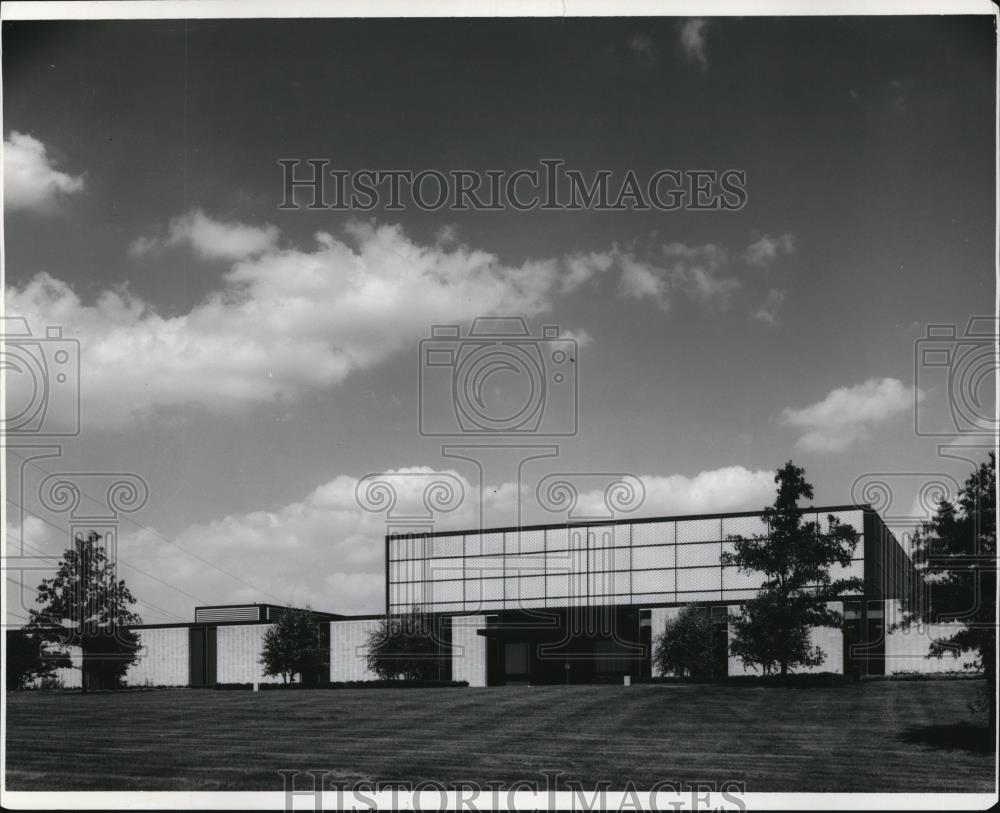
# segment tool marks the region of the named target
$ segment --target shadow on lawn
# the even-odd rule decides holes
[[[992,754],[995,749],[995,737],[989,726],[965,722],[960,723],[919,726],[913,726],[903,731],[899,738],[908,743],[925,745],[946,750],[961,750],[984,754]]]

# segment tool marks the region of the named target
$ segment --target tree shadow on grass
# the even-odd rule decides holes
[[[993,754],[996,747],[996,736],[988,725],[977,724],[969,722],[920,726],[912,726],[904,730],[900,735],[900,739],[911,744],[925,745],[946,750],[961,750],[982,754]]]

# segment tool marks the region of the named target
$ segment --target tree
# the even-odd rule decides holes
[[[8,689],[25,689],[36,680],[48,677],[52,674],[56,666],[54,659],[46,652],[44,642],[39,635],[20,630],[7,630],[6,680]]]
[[[748,667],[760,668],[765,675],[778,671],[783,675],[796,666],[816,666],[822,664],[826,656],[822,649],[810,643],[809,623],[800,619],[801,609],[793,604],[785,604],[777,591],[762,590],[760,594],[744,604],[739,615],[731,616],[735,637],[729,650]]]
[[[36,601],[43,606],[41,610],[32,609],[26,630],[65,656],[60,664],[80,669],[83,692],[93,688],[113,688],[119,686],[128,668],[138,657],[138,636],[128,627],[141,623],[141,618],[129,608],[136,601],[123,580],[117,579],[116,566],[100,543],[101,535],[93,531],[85,538],[77,537],[72,547],[64,552],[54,577],[43,580],[37,592]],[[79,647],[80,661],[78,667],[68,659],[69,647]]]
[[[656,638],[653,657],[655,666],[661,674],[672,673],[679,676],[687,675],[697,678],[709,677],[715,672],[714,647],[715,626],[705,609],[689,605],[684,607],[676,618],[668,620],[663,631]]]
[[[723,564],[737,566],[741,571],[762,573],[765,577],[759,594],[744,605],[740,614],[732,617],[736,636],[730,650],[748,666],[761,668],[765,674],[777,671],[783,676],[797,667],[820,665],[826,656],[821,649],[810,645],[809,629],[816,626],[841,627],[842,615],[826,606],[828,602],[846,593],[860,591],[863,585],[860,578],[832,580],[829,570],[835,563],[845,567],[850,564],[860,535],[852,526],[842,523],[833,515],[828,515],[826,531],[815,521],[804,522],[798,505],[799,499],[813,499],[813,488],[805,479],[805,471],[789,461],[774,477],[778,488],[774,504],[764,509],[762,514],[770,533],[749,537],[729,536],[735,550],[723,554]]]
[[[996,455],[994,450],[971,474],[957,495],[957,502],[941,500],[933,517],[918,528],[912,540],[911,555],[925,587],[902,597],[903,617],[900,627],[919,622],[960,621],[965,626],[950,636],[932,640],[929,656],[941,658],[947,653],[957,658],[961,653],[974,653],[976,666],[984,672],[985,682],[977,707],[988,712],[990,724],[995,724],[996,716],[996,555]]]
[[[441,657],[432,618],[423,613],[419,607],[415,607],[407,614],[382,618],[376,628],[368,635],[367,667],[382,679],[429,680],[438,677]]]
[[[267,631],[264,637],[261,661],[266,675],[281,675],[283,682],[294,682],[296,674],[303,683],[311,677],[320,676],[327,661],[327,651],[322,647],[318,619],[309,609],[303,610],[287,608]]]

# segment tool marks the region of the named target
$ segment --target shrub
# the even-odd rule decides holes
[[[656,637],[653,659],[654,664],[662,675],[670,674],[700,678],[710,677],[714,670],[714,626],[708,614],[701,609],[689,605],[683,608],[675,619],[667,621],[665,630]]]
[[[438,678],[443,655],[435,631],[434,619],[424,613],[417,607],[411,613],[383,618],[368,637],[367,665],[370,670],[384,680],[426,681]]]

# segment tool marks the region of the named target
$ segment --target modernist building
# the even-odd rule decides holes
[[[684,605],[697,605],[716,622],[717,674],[745,674],[742,663],[728,653],[732,635],[727,615],[759,590],[762,578],[722,564],[722,554],[733,549],[730,536],[766,535],[768,530],[758,511],[387,536],[385,598],[387,613],[400,615],[418,607],[432,616],[439,641],[438,677],[466,681],[473,686],[537,683],[617,682],[650,676],[652,639]],[[926,659],[930,640],[950,633],[949,625],[893,629],[902,596],[919,582],[911,561],[877,513],[866,505],[804,509],[803,518],[827,526],[829,514],[854,527],[861,537],[849,567],[834,567],[833,578],[858,577],[864,589],[832,602],[845,615],[844,629],[816,628],[811,635],[827,656],[819,671],[875,675],[898,671],[944,671],[959,668],[963,661]],[[137,626],[143,652],[126,677],[129,684],[203,686],[274,681],[263,674],[259,661],[264,633],[284,609],[271,605],[197,607],[193,623]],[[366,638],[382,616],[347,616],[319,613],[321,633],[330,650],[330,681],[375,680],[366,665]]]

